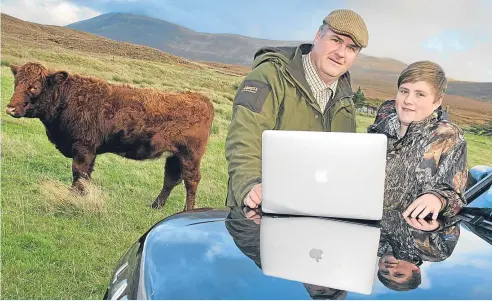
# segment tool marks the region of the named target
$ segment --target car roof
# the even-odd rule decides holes
[[[187,213],[181,216],[182,220],[160,224],[147,236],[142,267],[144,271],[142,280],[150,299],[302,299],[363,298],[376,299],[430,299],[435,298],[458,299],[479,299],[492,297],[492,292],[489,287],[492,282],[492,244],[482,237],[492,234],[492,228],[481,227],[462,220],[453,225],[454,230],[442,234],[449,246],[449,250],[439,250],[445,255],[439,254],[434,257],[429,254],[420,266],[421,272],[421,283],[417,288],[407,291],[397,291],[387,287],[376,277],[374,281],[373,291],[370,296],[329,288],[325,288],[309,291],[304,283],[264,275],[261,269],[261,255],[259,247],[261,223],[257,226],[252,220],[229,217],[239,208],[229,208],[221,210],[216,209],[195,214]],[[439,235],[434,232],[423,242],[429,242]],[[187,226],[178,225],[186,220]],[[475,233],[483,230],[482,236]]]
[[[377,224],[382,228],[400,227],[406,233],[418,242],[417,250],[410,259],[421,258],[412,262],[420,267],[420,284],[415,288],[400,292],[389,283],[383,284],[380,277],[375,276],[372,293],[365,295],[333,288],[314,286],[304,283],[265,275],[261,268],[260,235],[262,214],[256,220],[246,218],[244,207],[204,208],[181,213],[166,218],[152,227],[136,244],[141,262],[139,269],[139,296],[149,299],[485,299],[492,299],[492,291],[489,287],[492,279],[492,210],[483,207],[492,208],[492,188],[468,190],[468,195],[475,200],[456,217],[440,219],[440,229],[428,232],[404,229],[406,224],[393,215],[395,223]],[[390,250],[405,249],[393,236],[393,243],[388,243]],[[386,219],[392,214],[385,210]],[[478,188],[479,181],[472,188]],[[280,216],[287,220],[292,217]]]

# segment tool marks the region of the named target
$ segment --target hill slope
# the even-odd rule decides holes
[[[65,27],[42,25],[24,21],[2,14],[2,60],[27,61],[35,58],[43,60],[55,67],[64,65],[59,63],[63,58],[72,69],[77,65],[81,66],[79,70],[90,70],[91,74],[104,77],[118,81],[125,80],[125,74],[114,69],[107,69],[104,61],[113,60],[117,57],[128,59],[136,59],[146,62],[150,71],[141,74],[141,78],[136,81],[154,78],[155,74],[148,74],[153,70],[151,62],[156,62],[168,64],[199,70],[213,70],[228,75],[236,75],[231,78],[231,86],[249,71],[249,67],[219,63],[193,61],[163,52],[154,48],[111,40],[103,37]],[[405,64],[394,60],[361,55],[357,60],[351,72],[354,90],[360,86],[367,96],[376,99],[388,99],[394,97],[396,90],[395,84],[398,76]],[[483,123],[488,120],[492,119],[492,104],[478,101],[455,95],[446,95],[445,104],[451,106],[451,117],[460,124],[477,123]],[[101,63],[88,69],[84,65],[88,64],[88,56],[99,56]],[[176,80],[166,77],[167,86]]]
[[[202,33],[164,20],[138,15],[119,13],[109,13],[68,25],[67,27],[95,34],[115,40],[153,47],[174,55],[197,61],[205,61],[250,66],[255,51],[264,46],[277,46],[296,45],[302,41],[277,41],[260,39],[230,34],[218,34]],[[356,84],[362,86],[371,88],[366,92],[380,94],[389,89],[394,92],[394,85],[399,74],[406,65],[396,60],[366,56],[362,54],[353,69],[353,78]],[[492,83],[480,83],[453,81],[449,83],[448,92],[450,94],[492,103]]]
[[[24,21],[2,13],[1,16],[2,50],[2,54],[9,53],[10,50],[17,51],[16,46],[21,47],[27,44],[35,48],[51,49],[55,47],[88,53],[101,54],[112,54],[116,56],[124,56],[130,58],[151,60],[192,66],[197,65],[187,60],[158,50],[144,45],[138,45],[119,42],[106,38],[87,33],[58,26],[44,25]]]
[[[484,83],[471,82],[457,81],[455,82],[450,82],[448,85],[447,93],[475,99],[487,102],[492,103],[492,83],[488,82]]]
[[[115,40],[144,45],[159,49],[172,54],[193,60],[197,60],[236,64],[249,65],[256,49],[266,45],[275,45],[280,46],[297,44],[297,42],[274,41],[257,39],[231,34],[216,34],[202,33],[162,20],[138,15],[119,13],[108,13],[93,18],[68,25],[66,27],[92,33]]]

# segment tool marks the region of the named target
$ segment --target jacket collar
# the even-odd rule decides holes
[[[376,132],[385,134],[390,137],[396,139],[400,139],[406,136],[414,135],[422,132],[429,124],[442,120],[442,107],[437,108],[434,112],[424,119],[420,121],[414,121],[410,123],[404,136],[400,136],[399,132],[400,128],[400,123],[393,100],[393,105],[390,112],[382,119],[376,124],[369,126],[368,131],[371,132]]]
[[[286,71],[303,91],[308,95],[311,100],[315,100],[313,94],[306,79],[302,61],[302,55],[308,53],[312,50],[313,44],[309,43],[305,43],[297,46],[287,47],[264,47],[260,49],[255,53],[254,58],[253,68],[266,61],[275,58],[281,61],[284,66]],[[335,101],[344,97],[350,96],[353,94],[351,86],[351,81],[350,74],[348,71],[339,77],[336,91],[332,99]]]

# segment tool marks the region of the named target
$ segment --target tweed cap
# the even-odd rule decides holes
[[[368,33],[366,25],[361,16],[351,10],[343,9],[333,10],[328,16],[326,16],[323,22],[328,25],[330,29],[334,32],[342,35],[346,35],[352,38],[356,45],[360,47],[367,47],[368,43]]]

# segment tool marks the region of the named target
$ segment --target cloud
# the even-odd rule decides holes
[[[361,0],[339,0],[326,2],[321,0],[305,1],[293,0],[288,7],[279,0],[266,1],[252,0],[247,2],[220,0],[196,1],[158,0],[32,0],[3,0],[2,11],[25,20],[46,24],[64,25],[95,16],[100,12],[105,13],[113,11],[142,14],[166,20],[198,31],[217,33],[233,33],[262,38],[281,40],[312,40],[323,18],[332,10],[338,8],[347,8],[355,10],[363,17],[369,29],[369,47],[363,50],[365,54],[396,59],[408,64],[418,60],[431,60],[441,65],[450,79],[492,82],[492,35],[488,32],[492,26],[490,15],[492,8],[492,0],[457,0],[453,1],[439,0],[392,1],[382,0],[365,1]]]
[[[23,20],[48,25],[57,25],[62,26],[82,20],[94,17],[100,14],[100,13],[90,8],[75,4],[68,1],[58,0],[3,0],[1,4],[1,12]]]
[[[400,60],[407,64],[419,60],[432,60],[441,65],[449,77],[462,80],[481,81],[492,81],[492,76],[489,72],[492,67],[492,38],[489,31],[492,26],[492,19],[489,14],[492,9],[492,2],[485,0],[458,0],[450,2],[443,0],[427,1],[423,0],[407,1],[393,1],[377,0],[368,2],[357,0],[347,0],[345,7],[355,10],[364,18],[369,30],[369,46],[364,52],[370,55],[388,57]]]
[[[419,286],[420,289],[424,289],[428,290],[431,289],[431,277],[429,277],[429,271],[430,265],[433,263],[425,262],[420,266],[421,272],[421,283]]]
[[[239,18],[234,19],[232,16],[234,12],[238,14],[243,14],[240,12],[235,12],[236,5],[227,3],[222,0],[194,1],[142,0],[139,1],[133,0],[66,0],[77,5],[90,7],[96,10],[104,13],[113,12],[130,13],[143,15],[168,21],[198,31],[217,33],[218,32],[225,32],[237,33],[249,25]]]
[[[361,0],[314,1],[293,1],[289,8],[281,5],[280,0],[264,2],[252,0],[246,5],[241,2],[234,3],[221,0],[212,0],[204,2],[168,1],[144,0],[140,2],[117,0],[94,1],[70,0],[80,5],[89,5],[103,11],[117,10],[122,11],[141,11],[150,16],[165,19],[203,32],[228,32],[262,38],[292,40],[312,40],[317,29],[325,15],[335,8],[347,8],[355,10],[363,17],[369,29],[369,47],[363,52],[373,56],[393,58],[408,64],[418,60],[431,60],[440,64],[449,77],[462,80],[479,81],[492,81],[492,58],[489,54],[492,50],[492,36],[488,31],[492,26],[492,18],[488,15],[492,8],[492,0],[458,0],[450,2],[445,0],[388,1],[384,0],[365,1]]]
[[[223,243],[216,243],[210,247],[205,254],[205,259],[208,261],[215,261],[215,260],[219,255],[224,254],[225,244]]]

